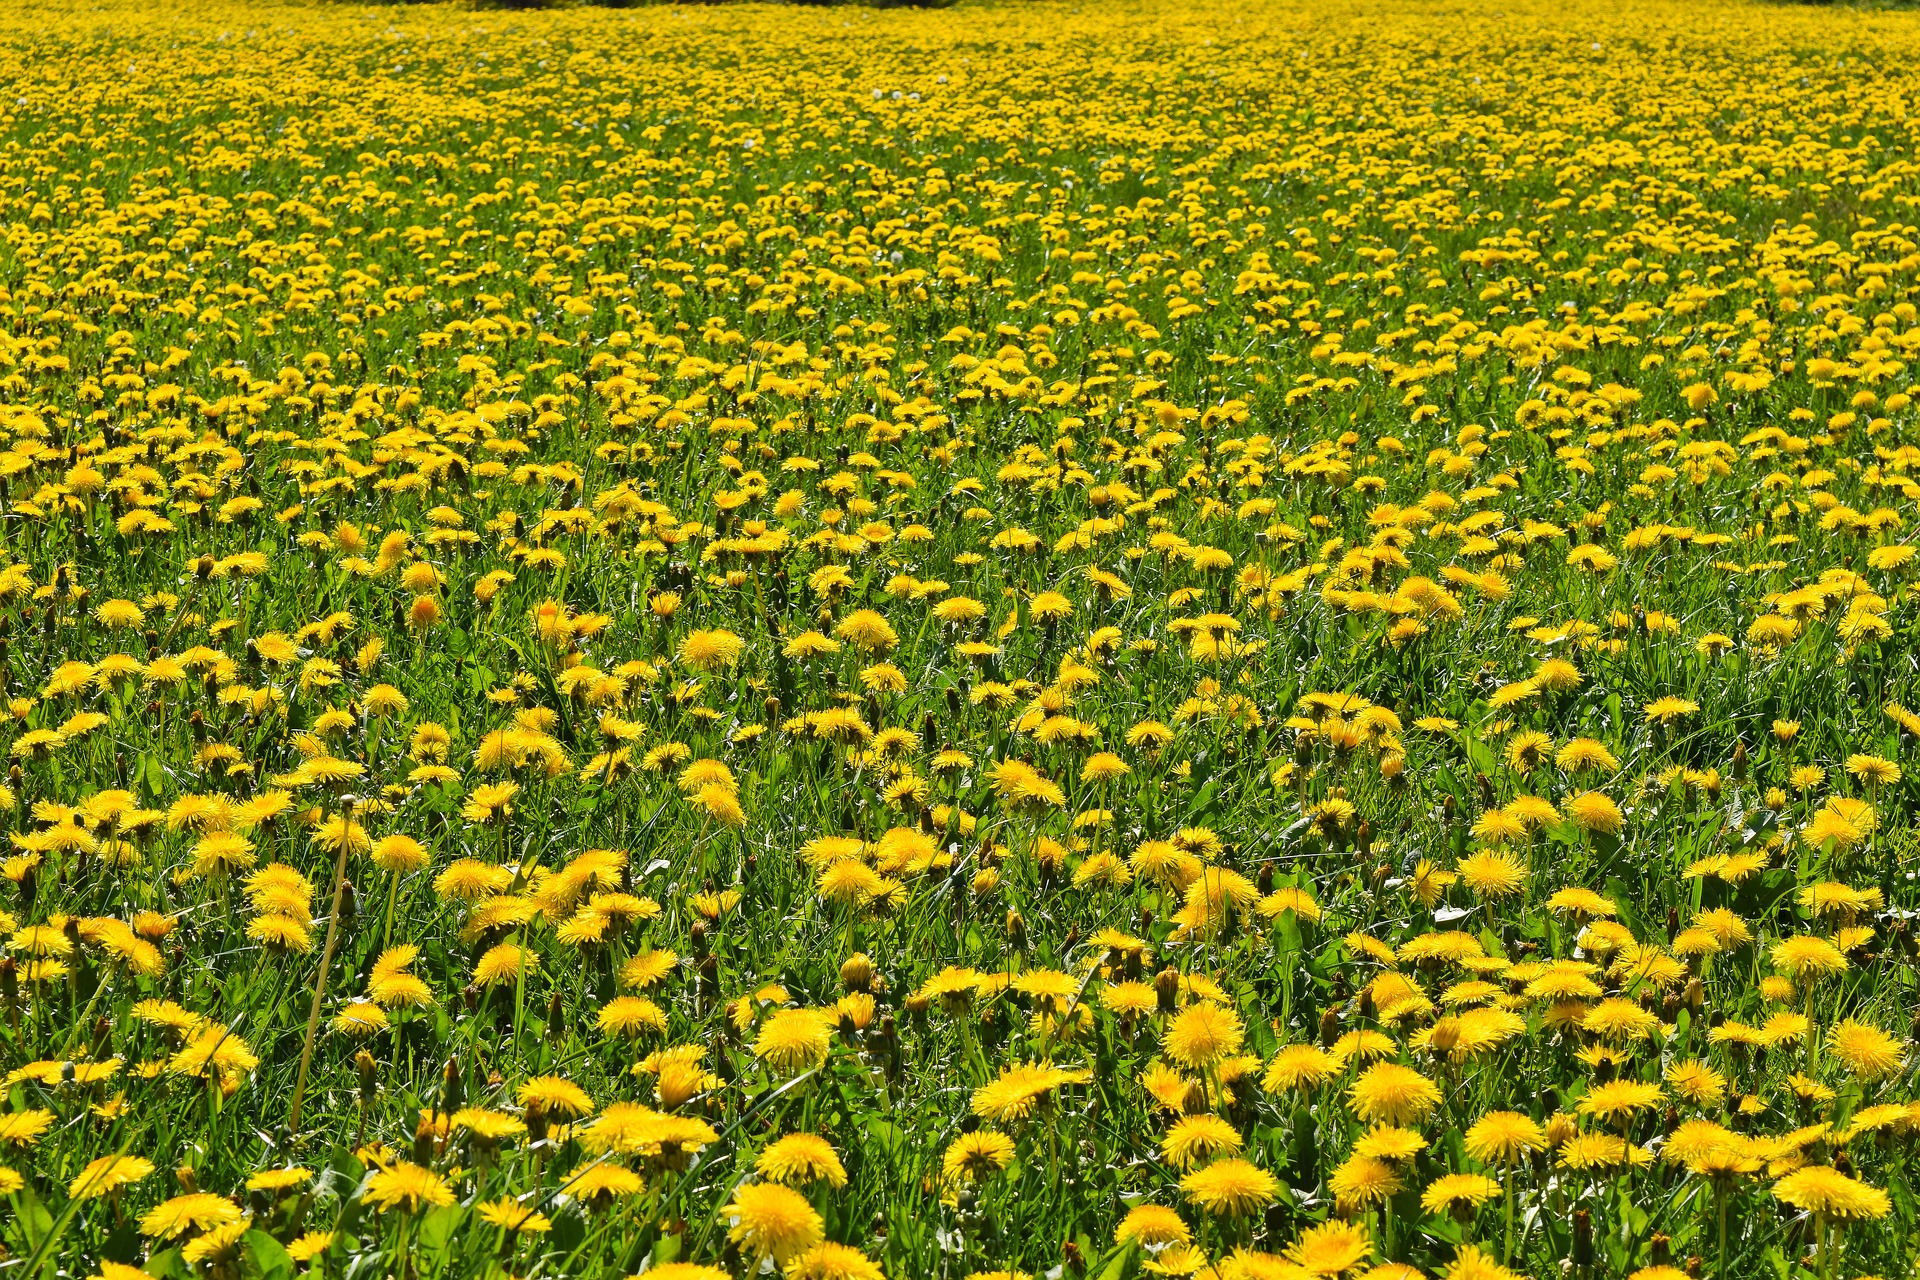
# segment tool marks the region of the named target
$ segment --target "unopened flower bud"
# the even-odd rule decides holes
[[[1177,1006],[1180,984],[1180,973],[1170,966],[1161,970],[1156,976],[1154,983],[1159,1009],[1163,1013],[1172,1013]]]
[[[867,991],[871,985],[874,974],[874,968],[869,957],[863,953],[857,953],[845,960],[840,967],[839,974],[842,985],[849,992]]]

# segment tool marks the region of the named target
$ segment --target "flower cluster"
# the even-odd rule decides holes
[[[656,1275],[661,1280],[1059,1280],[1911,1274],[1916,1263],[1914,1034],[1919,445],[1908,355],[1920,346],[1920,189],[1909,124],[1920,24],[1894,15],[1514,0],[1495,14],[1309,0],[978,3],[932,12],[730,6],[522,11],[42,1],[0,15],[0,851],[0,1249],[38,1275]]]

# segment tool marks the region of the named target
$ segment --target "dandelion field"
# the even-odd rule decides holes
[[[0,662],[7,772],[0,798],[0,1277],[534,1277],[1047,1280],[1911,1275],[1919,1258],[1914,746],[1920,727],[1917,412],[1916,17],[1720,4],[971,3],[933,13],[745,6],[480,12],[444,6],[30,4],[0,15]]]

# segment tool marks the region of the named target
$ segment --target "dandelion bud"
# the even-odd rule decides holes
[[[1744,742],[1737,742],[1732,758],[1731,771],[1733,778],[1737,781],[1745,781],[1748,775],[1750,766],[1748,754]]]
[[[1205,1089],[1200,1081],[1189,1081],[1181,1103],[1183,1115],[1201,1115],[1210,1111]]]
[[[194,563],[194,574],[199,581],[204,582],[210,578],[215,567],[215,561],[211,555],[202,555]]]
[[[340,888],[340,916],[343,924],[351,924],[357,914],[357,895],[353,885],[350,881],[342,880]]]
[[[870,958],[863,953],[857,953],[850,957],[840,966],[839,975],[844,988],[850,992],[865,991],[869,989],[874,975],[874,969]]]
[[[431,1163],[434,1145],[434,1127],[430,1114],[424,1111],[420,1114],[413,1140],[413,1163],[425,1166]]]
[[[565,1032],[565,1023],[560,991],[556,988],[550,996],[545,1023],[546,1034],[549,1042],[558,1042]]]
[[[1260,867],[1257,878],[1257,890],[1263,896],[1273,893],[1274,881],[1273,864],[1267,863]]]
[[[1697,1015],[1704,1004],[1704,988],[1701,981],[1697,976],[1689,980],[1685,987],[1683,999],[1687,1008]]]
[[[449,1056],[444,1066],[441,1093],[441,1110],[450,1113],[460,1108],[464,1101],[464,1083],[460,1072],[457,1056]]]
[[[548,1123],[543,1102],[538,1097],[528,1101],[525,1107],[523,1118],[532,1141],[538,1142],[546,1139],[548,1132]]]
[[[1180,984],[1180,973],[1170,966],[1161,970],[1156,976],[1154,984],[1159,1010],[1163,1013],[1172,1013],[1177,1006]]]
[[[354,1060],[358,1078],[358,1087],[361,1101],[363,1105],[370,1103],[377,1090],[377,1062],[369,1052],[363,1049],[356,1054]]]
[[[1371,1019],[1374,1015],[1375,1009],[1372,988],[1368,986],[1360,991],[1358,999],[1356,1012],[1358,1017],[1363,1020]]]
[[[710,954],[703,957],[698,966],[698,997],[703,1006],[717,999],[719,993],[717,957]]]
[[[196,1171],[190,1166],[181,1164],[174,1172],[176,1180],[182,1192],[186,1194],[197,1194],[198,1190]]]
[[[703,958],[707,956],[709,947],[708,932],[708,927],[705,921],[697,920],[691,925],[690,932],[691,944],[696,957]]]
[[[1024,952],[1027,948],[1027,937],[1024,919],[1017,910],[1008,910],[1005,924],[1009,948],[1016,952]]]
[[[1369,853],[1373,836],[1373,832],[1369,822],[1364,818],[1359,821],[1355,839],[1355,850],[1363,856]]]
[[[916,1018],[924,1017],[930,1008],[931,1002],[929,998],[915,991],[905,998],[902,1006],[907,1013]]]
[[[1590,1212],[1584,1208],[1574,1211],[1574,1229],[1572,1251],[1572,1260],[1576,1268],[1592,1267],[1594,1254],[1593,1230]]]
[[[1339,1018],[1336,1010],[1330,1007],[1322,1011],[1319,1033],[1323,1046],[1331,1047],[1338,1039],[1340,1034]]]

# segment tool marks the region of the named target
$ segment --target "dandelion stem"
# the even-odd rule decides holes
[[[319,968],[290,1110],[289,1126],[290,1138],[298,1136],[305,1088],[311,1061],[313,1046],[322,1008],[329,968],[336,946],[347,856],[351,845],[352,805],[350,800],[344,805],[342,833],[334,871],[332,900]]]
[[[1515,1244],[1515,1209],[1514,1170],[1508,1165],[1506,1182],[1505,1229],[1505,1237],[1504,1254],[1505,1260],[1510,1266],[1513,1260]]]
[[[390,946],[393,922],[401,873],[397,870],[390,874],[390,891],[385,913],[381,949],[382,953]]]
[[[1727,1274],[1726,1263],[1727,1199],[1723,1188],[1716,1185],[1715,1194],[1717,1205],[1717,1260],[1716,1275],[1719,1280],[1725,1280]]]

